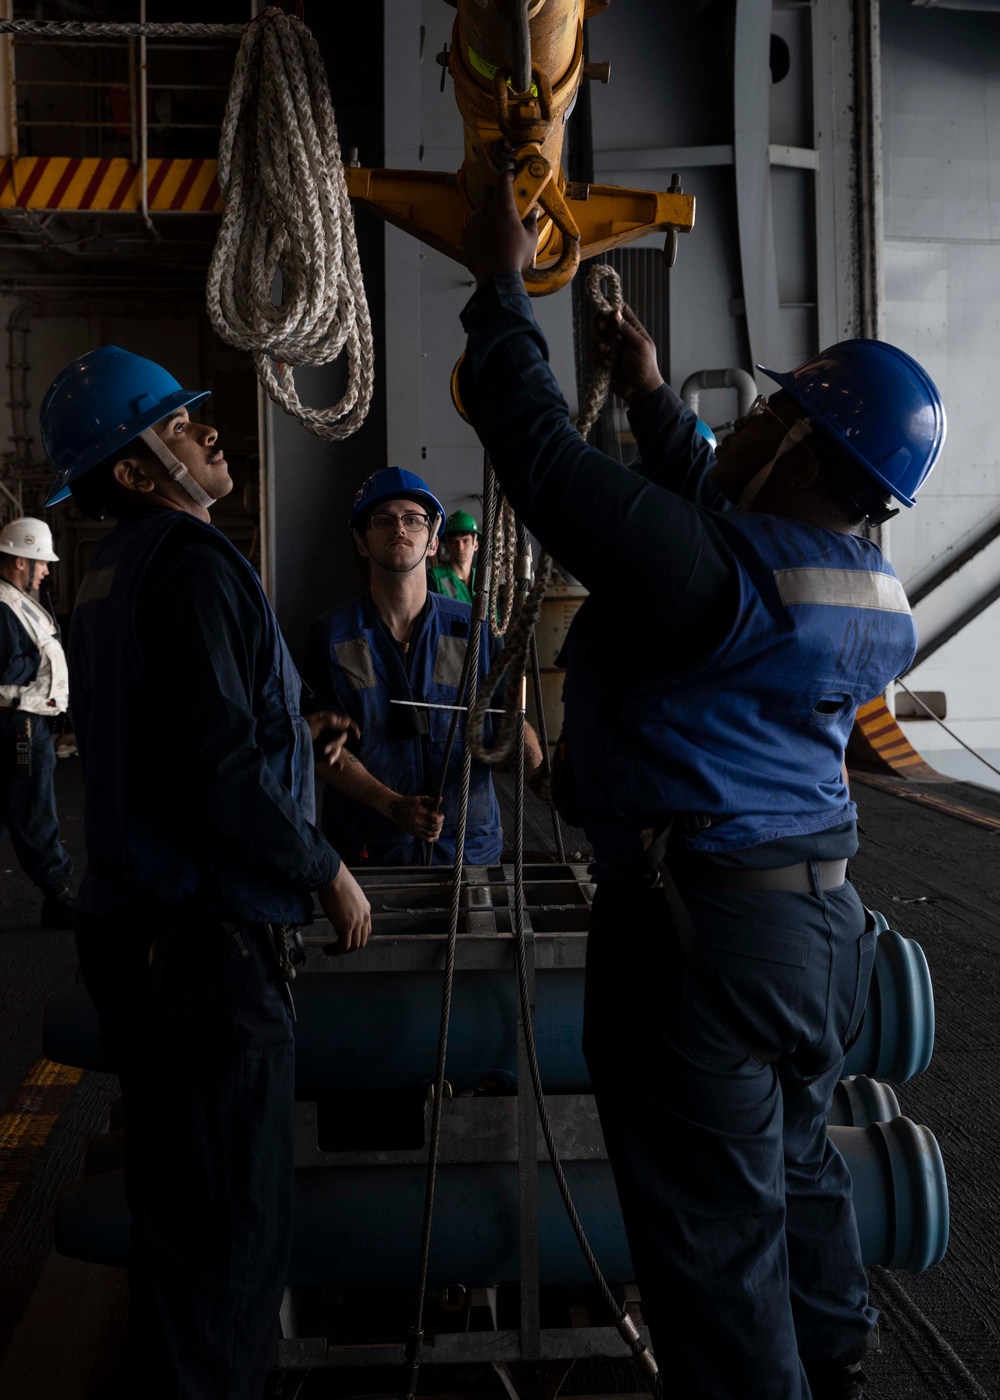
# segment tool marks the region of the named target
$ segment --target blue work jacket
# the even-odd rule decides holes
[[[70,637],[71,710],[85,776],[84,836],[91,864],[77,903],[86,913],[133,914],[149,903],[180,907],[204,901],[250,922],[309,923],[313,893],[336,875],[340,860],[314,825],[313,755],[308,726],[299,712],[300,681],[254,569],[217,529],[181,511],[148,506],[131,512],[95,548],[76,602]]]
[[[351,746],[369,774],[401,795],[434,795],[439,780],[453,708],[428,708],[392,703],[419,701],[454,708],[460,702],[459,687],[471,626],[471,608],[465,603],[429,591],[424,609],[405,654],[380,618],[369,593],[323,615],[312,624],[303,672],[320,703],[355,719],[361,731],[360,743]],[[326,785],[322,805],[322,831],[349,863],[381,865],[422,863],[427,845],[372,809]],[[464,857],[466,864],[486,864],[498,861],[502,846],[500,816],[490,769],[473,758]],[[461,785],[462,751],[465,728],[464,716],[460,721],[444,785],[442,834],[432,848],[435,863],[454,862]],[[481,624],[478,683],[482,684],[498,647]],[[486,741],[492,742],[493,726],[488,716]]]
[[[739,852],[781,848],[772,865],[851,854],[855,813],[840,769],[857,706],[879,694],[912,661],[917,637],[902,586],[878,548],[866,539],[763,513],[734,511],[710,479],[715,455],[696,429],[696,417],[665,384],[629,413],[642,458],[626,468],[581,440],[547,361],[547,348],[518,275],[509,273],[481,286],[462,314],[470,339],[460,375],[463,400],[513,507],[561,564],[592,591],[566,639],[565,741],[554,783],[557,804],[571,823],[584,826],[593,844],[598,878],[641,853],[640,832],[681,813],[709,816],[713,824],[683,837],[683,846],[724,860]],[[608,555],[628,565],[628,607],[623,604],[620,570],[606,568]],[[813,838],[831,832],[828,848]]]
[[[621,837],[660,825],[675,812],[710,817],[711,824],[678,837],[679,847],[707,853],[724,853],[838,828],[857,817],[842,774],[844,754],[858,705],[873,698],[913,660],[915,631],[903,587],[876,546],[867,540],[768,515],[732,513],[717,522],[731,548],[739,585],[737,605],[727,634],[704,659],[631,688],[609,675],[606,639],[584,606],[567,638],[564,737],[571,772],[557,775],[557,797],[592,834],[598,860],[608,862],[629,853]]]

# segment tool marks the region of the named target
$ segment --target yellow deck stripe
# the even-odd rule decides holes
[[[28,1113],[13,1113],[0,1116],[0,1150],[10,1150],[24,1146],[41,1147],[58,1119],[58,1114]]]
[[[72,1095],[65,1092],[78,1084],[84,1074],[80,1068],[55,1063],[43,1057],[34,1064],[22,1082],[13,1110],[0,1116],[0,1168],[13,1179],[0,1180],[0,1219],[7,1211],[21,1187],[33,1171],[35,1155],[45,1144]]]
[[[47,1059],[43,1059],[37,1062],[24,1081],[24,1085],[38,1085],[42,1086],[57,1085],[70,1085],[78,1083],[82,1077],[83,1071],[75,1067],[58,1064]]]
[[[899,758],[906,756],[913,755],[915,752],[908,741],[904,741],[874,746],[884,759]]]

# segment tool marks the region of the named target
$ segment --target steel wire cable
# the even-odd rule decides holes
[[[542,751],[544,777],[551,782],[552,770],[542,688],[536,635],[533,629],[530,644],[530,659],[539,743]],[[554,804],[550,802],[550,812],[558,858],[560,862],[565,862],[566,856],[559,814]]]
[[[663,1400],[658,1366],[631,1318],[616,1301],[588,1241],[572,1199],[549,1119],[538,1063],[528,979],[524,921],[525,903],[523,845],[524,801],[524,712],[522,698],[528,657],[532,654],[537,710],[542,714],[534,628],[545,591],[526,577],[514,581],[520,591],[527,590],[512,630],[524,629],[524,640],[509,638],[504,654],[514,653],[507,667],[508,689],[504,719],[511,715],[513,731],[506,752],[516,744],[515,789],[514,903],[512,920],[518,992],[525,1049],[536,1109],[561,1198],[584,1257],[614,1321],[614,1325],[657,1400]],[[459,910],[472,755],[475,750],[473,720],[480,702],[476,695],[479,627],[474,626],[469,651],[475,647],[475,664],[469,667],[468,721],[463,756],[463,781],[443,993],[437,1077],[434,1096],[416,1325],[410,1332],[406,1352],[408,1386],[403,1400],[415,1400],[423,1336],[423,1321],[440,1132],[440,1126]],[[499,490],[488,454],[484,456],[484,538],[492,541],[495,509],[499,509]],[[578,423],[584,437],[596,419],[610,386],[611,370],[603,370],[596,391],[592,385]],[[621,305],[620,283],[613,268],[601,264],[591,272],[587,286],[596,302],[600,280],[607,279],[612,293],[601,309],[612,310]],[[490,597],[489,558],[484,561],[485,578],[477,578],[476,603],[481,611]],[[539,564],[539,575],[546,560],[551,569],[551,559],[545,554]],[[491,753],[494,762],[499,744]],[[457,727],[458,711],[451,728]],[[494,667],[483,686],[493,677]]]
[[[415,1400],[421,1359],[429,1257],[440,1142],[441,1123],[458,927],[460,918],[465,839],[471,783],[472,750],[467,741],[463,747],[462,777],[442,993],[437,1066],[433,1098],[415,1323],[407,1338],[405,1368],[406,1384],[401,1400]],[[470,709],[475,700],[482,617],[488,595],[488,561],[487,578],[478,577],[467,656],[468,701]],[[491,529],[497,501],[496,484],[488,459],[484,457],[484,533]],[[460,711],[456,710],[452,725],[452,742]],[[448,772],[446,761],[441,774]]]
[[[661,1396],[661,1386],[656,1362],[631,1319],[614,1297],[590,1245],[575,1207],[556,1144],[547,1108],[538,1063],[528,979],[524,921],[523,828],[524,783],[523,778],[523,711],[519,730],[520,782],[515,785],[515,828],[519,835],[514,854],[514,889],[515,903],[513,923],[518,992],[526,1054],[537,1113],[560,1194],[572,1228],[616,1328],[655,1396]]]
[[[328,440],[342,440],[361,427],[370,405],[374,376],[373,337],[337,132],[322,56],[307,26],[271,6],[247,26],[239,51],[223,121],[218,164],[218,183],[226,207],[208,270],[206,297],[209,318],[223,342],[252,354],[259,379],[270,397],[312,434]],[[346,351],[347,383],[340,401],[324,409],[303,405],[295,388],[294,367],[328,365]],[[273,293],[280,274],[280,300]]]
[[[467,693],[472,661],[472,648],[467,646],[456,697],[456,707],[452,715],[433,798],[434,810],[441,811],[448,771],[463,705],[467,715],[472,702]],[[477,583],[472,610],[471,627],[480,630],[484,604],[492,610],[491,578],[494,565],[488,545],[476,574]],[[487,521],[493,520],[499,512],[498,482],[489,463],[488,455],[484,454],[484,537],[489,540],[486,530]],[[433,862],[433,843],[428,843],[423,863],[428,866]],[[477,668],[479,651],[478,645],[475,653]]]
[[[897,678],[896,682],[926,713],[930,718],[934,719],[943,730],[961,746],[996,774],[1000,775],[1000,769],[995,766],[973,747],[960,738],[923,700],[920,695],[911,690],[902,679]]]

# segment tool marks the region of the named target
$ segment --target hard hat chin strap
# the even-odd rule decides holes
[[[805,438],[811,432],[811,424],[808,418],[802,417],[788,429],[771,459],[755,473],[741,494],[736,507],[741,511],[747,511],[769,478],[777,461]]]
[[[195,480],[187,469],[174,455],[152,427],[142,430],[139,436],[165,468],[170,476],[184,491],[195,504],[207,509],[216,502]]]

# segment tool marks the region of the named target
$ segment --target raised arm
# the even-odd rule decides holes
[[[716,462],[706,438],[696,431],[697,417],[664,381],[660,372],[655,343],[630,306],[624,304],[620,313],[595,315],[588,339],[589,356],[595,365],[611,370],[611,391],[624,401],[639,451],[639,459],[629,465],[648,479],[710,510],[730,508],[709,475]]]
[[[648,596],[668,611],[683,603],[690,614],[737,594],[727,550],[708,513],[585,443],[573,427],[564,398],[548,364],[546,343],[537,325],[518,270],[533,248],[533,236],[520,225],[508,181],[484,216],[477,215],[467,228],[467,257],[481,285],[462,314],[469,341],[461,373],[461,390],[466,407],[512,505],[555,558],[596,595],[621,588],[621,573],[609,567],[609,552],[628,572],[630,593]]]

